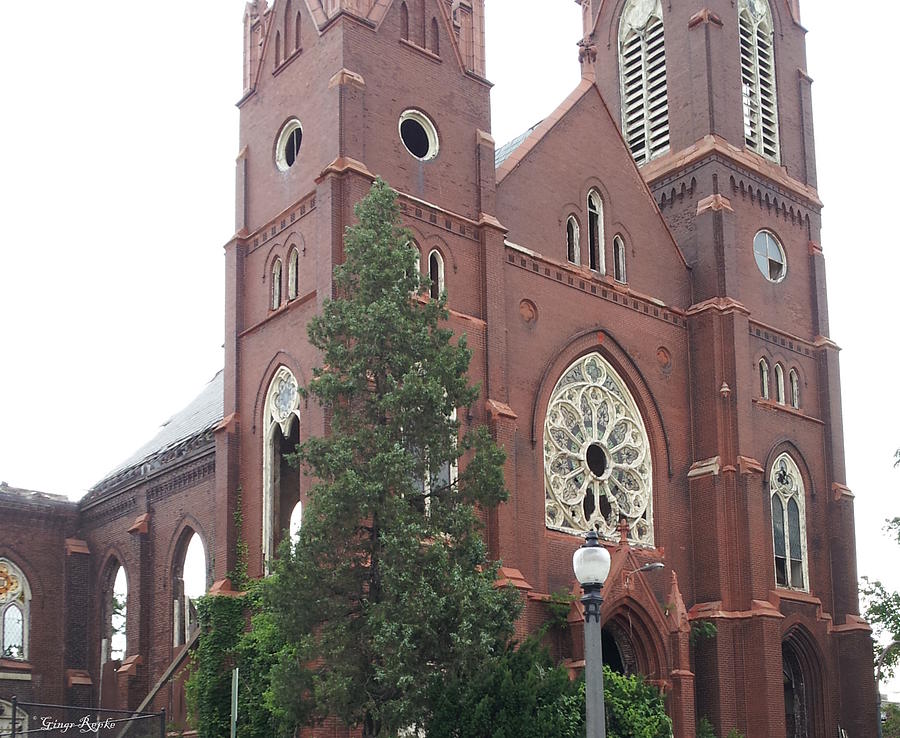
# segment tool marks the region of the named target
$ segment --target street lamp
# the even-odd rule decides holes
[[[587,728],[587,738],[606,738],[606,726],[603,688],[602,631],[600,616],[601,605],[603,600],[601,590],[610,570],[610,556],[608,551],[599,544],[597,533],[592,530],[587,535],[584,544],[573,553],[573,566],[575,574],[584,591],[584,596],[580,599],[584,606],[585,629],[584,634],[586,718]]]

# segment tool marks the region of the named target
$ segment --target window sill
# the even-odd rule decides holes
[[[400,38],[400,44],[424,56],[435,63],[442,63],[441,57],[433,52],[409,40]]]
[[[821,600],[805,590],[793,589],[786,588],[776,585],[776,588],[770,592],[770,600],[774,600],[773,604],[778,607],[780,600],[786,600],[813,605],[819,607],[823,606]]]
[[[278,65],[274,68],[272,72],[273,76],[277,76],[279,74],[296,58],[302,53],[302,48],[299,48],[294,51],[287,57]]]
[[[0,680],[31,681],[33,668],[30,662],[4,658],[0,658]]]
[[[782,404],[770,399],[759,397],[753,397],[752,402],[764,408],[786,413],[821,425],[825,425],[823,421],[812,416],[808,415],[801,410],[786,404]]]

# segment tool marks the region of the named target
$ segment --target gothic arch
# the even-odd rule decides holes
[[[177,562],[184,554],[192,536],[196,533],[200,538],[206,552],[206,582],[208,587],[211,581],[211,571],[210,540],[203,527],[195,517],[189,514],[184,514],[179,520],[169,539],[166,561],[166,568],[167,576],[172,573]]]
[[[615,640],[625,663],[627,673],[639,673],[650,681],[664,681],[668,675],[668,660],[665,644],[653,619],[644,607],[635,599],[629,595],[617,601],[611,602],[609,612],[603,614],[604,626]]]
[[[184,515],[176,527],[170,540],[169,552],[165,577],[171,583],[172,621],[172,647],[176,648],[188,642],[190,635],[197,626],[197,614],[190,597],[186,591],[185,582],[185,568],[189,547],[195,536],[200,540],[204,554],[203,589],[208,592],[211,581],[211,560],[209,540],[200,524],[192,516]]]
[[[280,351],[269,361],[262,374],[262,378],[258,386],[254,402],[253,420],[251,424],[251,433],[256,434],[257,424],[260,417],[262,405],[265,399],[266,394],[278,368],[285,365],[297,379],[299,386],[303,387],[307,386],[307,380],[299,361],[294,355],[284,351]]]
[[[532,446],[536,447],[538,438],[544,438],[544,426],[551,397],[564,373],[574,362],[592,353],[598,353],[618,375],[632,397],[643,424],[649,445],[650,476],[649,487],[649,517],[645,517],[648,510],[644,510],[640,517],[649,523],[649,531],[635,516],[633,532],[639,537],[633,539],[641,544],[659,548],[662,543],[655,531],[666,531],[666,507],[662,503],[667,492],[668,480],[672,477],[670,452],[661,412],[642,373],[617,341],[605,330],[595,329],[581,332],[550,354],[554,357],[546,364],[534,398],[531,421]],[[663,469],[667,470],[669,476],[663,476]],[[546,483],[543,471],[542,485]]]
[[[812,498],[816,498],[816,490],[810,468],[805,459],[805,455],[794,442],[785,438],[779,438],[772,446],[764,461],[763,466],[767,473],[776,459],[783,453],[789,453],[800,470],[807,495]],[[766,492],[768,495],[768,478],[766,475]]]
[[[458,266],[452,250],[444,239],[438,235],[433,234],[425,236],[423,240],[417,240],[422,249],[423,254],[426,255],[434,249],[440,253],[445,265],[445,272],[448,267],[455,274],[458,270]]]
[[[672,477],[671,455],[661,411],[643,373],[616,339],[608,330],[599,327],[584,330],[570,337],[550,351],[552,358],[545,364],[531,408],[531,443],[534,448],[542,435],[543,423],[547,405],[557,381],[565,369],[581,356],[594,351],[599,352],[613,367],[622,378],[635,399],[646,424],[653,454],[654,480],[661,469],[667,469],[668,478]]]
[[[802,720],[805,724],[796,726],[793,733],[788,725],[788,738],[825,735],[826,717],[826,695],[830,693],[828,687],[828,675],[825,668],[821,650],[814,636],[804,625],[796,622],[786,627],[782,640],[782,656],[785,685],[785,707],[786,723],[792,711],[796,719]],[[787,701],[789,696],[794,698],[793,711]],[[802,686],[802,693],[798,690],[798,686]],[[796,684],[799,676],[800,684]]]

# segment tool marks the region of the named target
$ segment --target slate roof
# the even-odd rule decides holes
[[[224,381],[223,370],[220,370],[194,400],[164,423],[154,437],[106,475],[93,487],[92,491],[105,486],[128,470],[138,467],[218,425],[224,417]]]
[[[503,145],[495,151],[495,168],[501,166],[506,159],[511,155],[540,124],[542,120],[537,123],[515,138]]]

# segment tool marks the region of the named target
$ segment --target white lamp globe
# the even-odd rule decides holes
[[[582,586],[603,585],[608,576],[610,568],[610,555],[606,548],[599,544],[596,532],[592,531],[587,535],[585,544],[576,550],[573,555],[573,568],[577,579]]]

